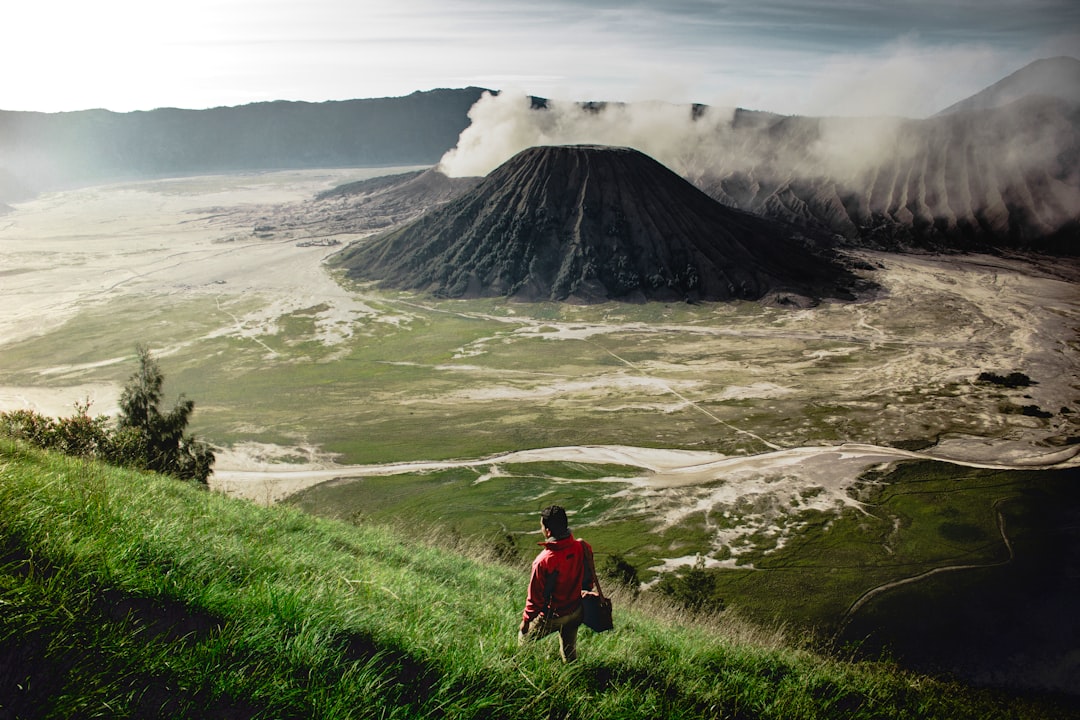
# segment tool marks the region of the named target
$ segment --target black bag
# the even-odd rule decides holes
[[[584,611],[583,623],[595,632],[605,632],[613,629],[612,604],[611,599],[604,596],[594,567],[592,553],[585,550],[584,543],[582,549],[588,561],[591,575],[596,591],[583,591],[581,598]]]
[[[611,599],[598,593],[587,592],[582,594],[582,603],[584,610],[584,624],[595,632],[603,632],[613,629],[612,604]]]

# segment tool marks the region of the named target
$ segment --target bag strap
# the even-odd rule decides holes
[[[599,597],[604,597],[597,573],[596,573],[593,559],[593,555],[591,551],[587,549],[583,540],[578,540],[581,544],[582,551],[588,561],[590,572]]]

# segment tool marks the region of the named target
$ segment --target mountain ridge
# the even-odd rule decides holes
[[[277,101],[202,110],[167,108],[127,113],[93,110],[51,114],[0,110],[0,178],[10,178],[0,185],[0,201],[18,200],[33,192],[121,179],[252,170],[435,164],[469,122],[467,113],[485,89],[472,87],[461,89],[437,89],[401,97],[322,102]]]
[[[733,207],[835,235],[854,245],[886,250],[983,250],[1005,248],[1073,255],[1080,251],[1080,175],[1075,170],[1080,153],[1080,106],[1045,96],[1030,96],[998,108],[958,112],[926,119],[849,119],[786,117],[760,114],[737,116],[725,133],[725,152],[707,165],[694,182],[709,195]],[[830,146],[840,152],[813,160],[815,148]]]
[[[1036,60],[984,89],[939,111],[933,117],[966,111],[984,110],[1007,105],[1029,95],[1045,95],[1080,104],[1080,60],[1067,55]]]

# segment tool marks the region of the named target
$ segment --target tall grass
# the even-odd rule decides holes
[[[281,507],[265,508],[220,496],[182,482],[48,454],[0,440],[0,717],[44,718],[135,717],[268,718],[700,718],[1036,718],[1066,712],[1045,702],[1010,698],[904,672],[889,663],[861,663],[832,659],[793,647],[776,631],[757,631],[737,621],[697,622],[624,599],[618,603],[617,630],[599,636],[583,630],[578,663],[562,666],[552,639],[519,649],[515,634],[526,579],[523,568],[503,566],[386,526],[351,526]]]

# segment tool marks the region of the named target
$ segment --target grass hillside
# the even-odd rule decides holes
[[[525,569],[508,567],[383,526],[354,525],[317,518],[285,507],[265,508],[205,491],[192,484],[38,452],[0,440],[0,718],[179,717],[220,718],[623,718],[1066,718],[1069,710],[906,673],[890,663],[859,663],[832,659],[783,644],[778,633],[756,633],[734,621],[699,624],[625,601],[617,604],[617,630],[599,636],[583,630],[578,664],[561,666],[554,639],[521,650],[514,636],[526,581]]]

